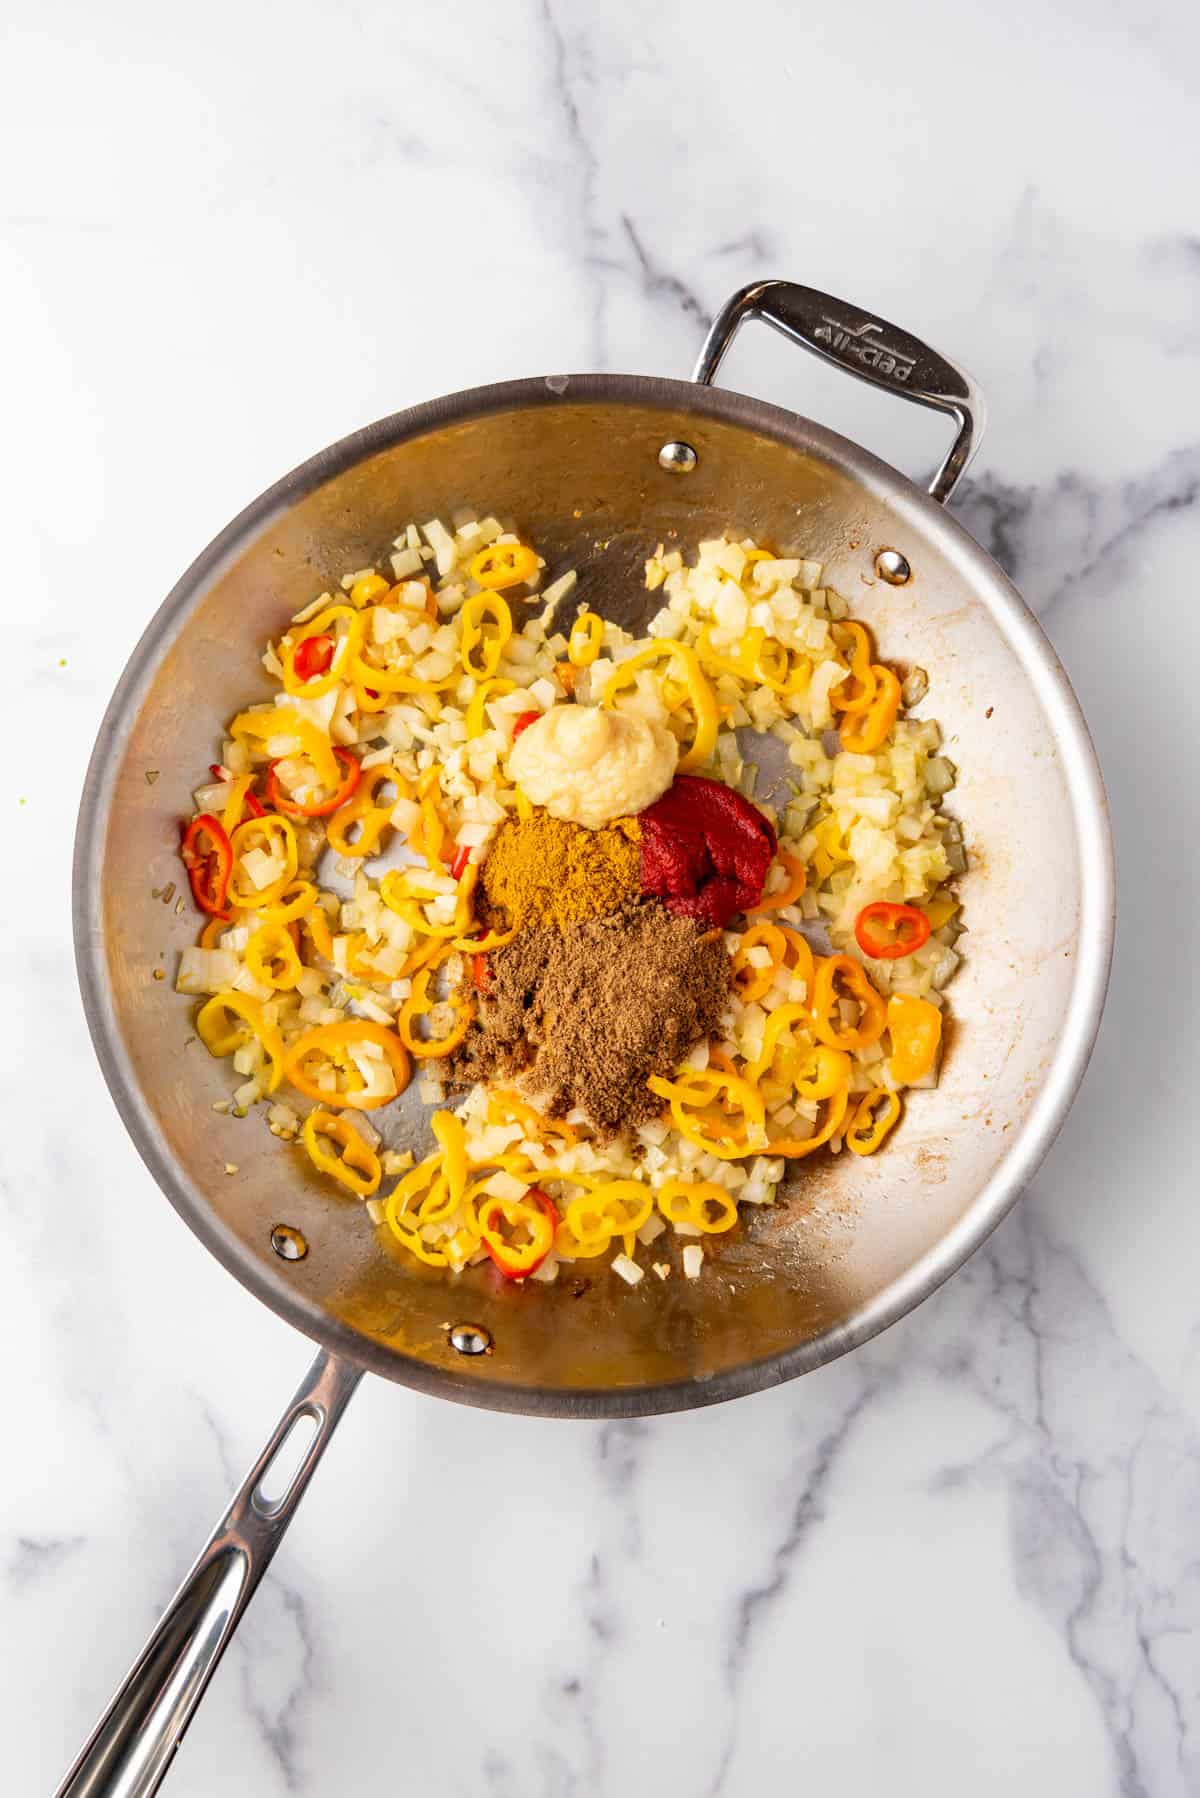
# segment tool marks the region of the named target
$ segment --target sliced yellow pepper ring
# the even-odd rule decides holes
[[[715,747],[720,716],[714,691],[702,671],[698,657],[693,649],[678,642],[664,640],[648,646],[620,663],[606,682],[603,694],[603,705],[611,707],[622,687],[631,683],[639,669],[665,656],[677,662],[685,680],[695,716],[695,732],[692,742],[678,764],[678,773],[689,773],[709,760]]]
[[[239,908],[256,910],[276,904],[290,888],[298,872],[298,848],[294,829],[289,819],[269,812],[261,818],[246,819],[232,835],[233,869],[229,886],[229,900]],[[283,870],[278,878],[264,887],[255,887],[245,875],[241,860],[251,850],[263,850],[269,853],[276,843],[282,852]]]
[[[404,1047],[395,1032],[367,1019],[348,1019],[343,1022],[316,1027],[292,1042],[284,1061],[284,1076],[298,1091],[319,1104],[365,1110],[379,1108],[404,1091],[411,1077],[411,1064]],[[371,1090],[353,1060],[352,1049],[368,1045],[381,1049],[391,1078],[379,1081],[379,1091]],[[321,1067],[340,1072],[348,1082],[343,1089],[329,1089],[317,1083]]]
[[[318,894],[315,884],[305,879],[294,879],[284,890],[277,901],[268,906],[261,906],[259,910],[263,923],[288,924],[300,921],[307,916],[317,903]]]
[[[422,912],[420,905],[441,896],[441,890],[423,882],[424,870],[411,868],[389,870],[381,881],[379,891],[384,904],[418,932],[438,939],[463,937],[471,929],[473,920],[472,897],[480,873],[477,864],[469,864],[457,886],[455,915],[451,923],[435,925]],[[468,944],[471,952],[479,952],[476,945]]]
[[[360,1198],[370,1197],[378,1188],[382,1178],[382,1166],[378,1156],[349,1121],[323,1109],[316,1109],[305,1119],[301,1133],[302,1141],[314,1166],[321,1172],[331,1176]]]
[[[457,1021],[445,1036],[422,1038],[415,1034],[415,1020],[430,1013],[439,1002],[428,995],[428,985],[433,970],[425,966],[414,976],[412,991],[399,1012],[396,1025],[399,1038],[412,1055],[419,1059],[441,1058],[452,1052],[463,1041],[474,1015],[474,1006],[470,999],[454,992],[447,1002],[454,1011]]]
[[[732,960],[734,988],[743,1003],[750,1004],[762,998],[770,989],[778,972],[784,965],[788,945],[785,933],[777,926],[760,922],[744,932]],[[769,964],[761,967],[749,961],[750,951],[756,948],[766,948],[770,957]]]
[[[246,796],[255,782],[256,775],[252,772],[237,776],[229,785],[227,799],[221,819],[221,824],[227,835],[231,835],[241,821],[245,807]]]
[[[327,913],[322,904],[318,902],[305,915],[304,922],[318,954],[328,961],[334,961],[334,946]]]
[[[453,859],[449,846],[449,832],[434,793],[428,790],[422,793],[420,800],[420,820],[410,840],[415,852],[422,854],[431,865],[437,861],[449,866]]]
[[[540,558],[532,548],[518,543],[495,543],[476,553],[468,565],[468,572],[478,585],[492,592],[528,581],[536,574],[540,564]]]
[[[852,1071],[851,1057],[846,1052],[820,1044],[812,1048],[796,1074],[794,1082],[796,1092],[803,1100],[816,1101],[831,1098],[840,1092],[848,1089]]]
[[[451,1265],[449,1254],[443,1248],[435,1248],[424,1242],[417,1228],[401,1215],[397,1207],[397,1189],[386,1199],[384,1214],[386,1224],[397,1241],[416,1258],[427,1265],[437,1268],[445,1268]]]
[[[356,707],[360,712],[377,713],[387,709],[398,694],[440,701],[443,691],[456,687],[461,676],[456,672],[438,681],[429,681],[404,672],[376,667],[358,656],[353,659],[351,667]]]
[[[472,739],[481,735],[489,726],[484,707],[493,697],[498,698],[516,690],[516,682],[502,677],[493,676],[478,683],[467,706],[465,717],[465,724],[468,738]]]
[[[596,1233],[581,1237],[570,1227],[565,1219],[560,1223],[555,1238],[555,1251],[565,1259],[573,1260],[598,1258],[609,1249],[613,1240],[613,1232],[600,1228]]]
[[[941,1040],[943,1021],[941,1009],[920,997],[894,993],[887,1001],[887,1025],[893,1051],[888,1064],[892,1077],[901,1084],[910,1084],[920,1079],[930,1071],[936,1060]]]
[[[401,1178],[388,1200],[389,1222],[392,1216],[411,1229],[448,1220],[462,1203],[465,1191],[465,1160],[464,1156],[463,1183],[456,1196],[452,1194],[449,1179],[444,1170],[444,1155],[436,1152],[418,1164]]]
[[[326,694],[347,677],[354,659],[361,650],[364,632],[364,617],[352,606],[337,604],[326,609],[302,625],[294,625],[280,647],[283,689],[293,696],[314,699]],[[305,681],[295,671],[295,658],[302,641],[321,635],[334,637],[335,643],[331,664],[326,672]],[[340,620],[345,627],[338,638],[334,629]],[[367,584],[359,581],[356,588]]]
[[[841,726],[839,737],[842,749],[852,753],[870,754],[882,747],[898,714],[901,700],[901,685],[896,675],[884,665],[872,664],[871,671],[877,685],[867,708],[862,714],[848,716]]]
[[[250,936],[245,949],[246,969],[259,984],[281,991],[294,990],[303,966],[291,933],[285,924],[270,921],[264,923]]]
[[[828,814],[812,828],[817,847],[812,857],[812,866],[819,882],[825,880],[835,866],[853,860],[847,833],[843,833],[834,815]]]
[[[376,851],[385,831],[390,827],[394,799],[381,805],[376,803],[376,794],[381,786],[388,783],[394,784],[398,797],[409,798],[412,791],[404,779],[390,764],[382,763],[364,771],[351,798],[328,819],[326,829],[327,843],[341,856],[358,859],[365,858]],[[346,833],[357,825],[358,836],[351,840]]]
[[[829,691],[829,701],[832,708],[846,715],[856,715],[867,711],[876,693],[877,681],[872,661],[872,646],[869,634],[864,626],[854,621],[846,621],[834,627],[835,640],[843,647],[845,638],[850,638],[850,669],[846,677]]]
[[[460,610],[461,628],[460,658],[464,672],[480,681],[495,677],[505,647],[513,632],[512,614],[507,602],[496,593],[486,593],[466,600]]]
[[[198,946],[205,949],[215,948],[222,933],[230,927],[230,920],[224,917],[216,916],[209,918],[202,930],[198,939]]]
[[[604,620],[592,611],[584,611],[576,619],[570,631],[567,654],[571,664],[579,668],[587,667],[596,660],[603,643]]]
[[[710,627],[704,627],[700,633],[697,647],[701,660],[720,673],[727,673],[744,682],[752,682],[762,649],[766,639],[766,631],[761,627],[753,627],[741,638],[735,654],[720,651],[712,643]]]
[[[546,1118],[533,1106],[512,1093],[504,1091],[493,1091],[488,1098],[488,1118],[491,1123],[515,1123],[524,1129],[529,1137],[539,1141],[547,1135],[557,1135],[570,1146],[578,1141],[578,1134],[574,1127],[565,1121]]]
[[[441,938],[433,937],[418,945],[410,954],[402,966],[399,978],[409,978],[425,968],[433,970],[454,951],[452,942]]]
[[[639,1180],[625,1179],[595,1183],[588,1180],[591,1190],[569,1204],[566,1213],[568,1224],[581,1237],[596,1233],[596,1225],[609,1230],[610,1234],[633,1235],[647,1221],[653,1209],[654,1197],[650,1188]],[[590,1232],[586,1226],[586,1216],[589,1209],[593,1218],[593,1227]]]
[[[812,950],[806,938],[799,931],[787,927],[788,951],[787,958],[793,977],[803,980],[807,999],[811,999],[814,981],[814,959]]]
[[[461,1203],[465,1195],[468,1172],[468,1164],[464,1128],[458,1115],[449,1111],[438,1111],[431,1119],[431,1129],[442,1150],[442,1170],[448,1184],[448,1196],[451,1211]]]
[[[209,999],[196,1015],[196,1031],[210,1053],[216,1057],[231,1055],[253,1037],[259,1041],[267,1057],[270,1069],[267,1090],[274,1093],[283,1078],[284,1050],[278,1028],[267,1023],[262,1006],[248,995],[228,989]],[[238,1020],[231,1028],[229,1018]]]
[[[811,1008],[808,1003],[791,1002],[775,1008],[769,1014],[764,1025],[762,1046],[756,1060],[745,1065],[744,1076],[749,1082],[757,1082],[770,1068],[781,1047],[781,1038],[802,1026],[806,1041],[812,1026]]]
[[[899,1095],[881,1087],[874,1087],[861,1099],[846,1134],[846,1145],[855,1155],[866,1156],[875,1153],[900,1118],[902,1105]]]
[[[517,933],[517,926],[506,932],[491,932],[481,937],[462,936],[453,940],[452,947],[460,952],[474,954],[485,954],[507,945],[514,939]]]
[[[734,1159],[756,1152],[765,1146],[765,1108],[762,1096],[747,1079],[711,1067],[704,1070],[683,1070],[673,1083],[651,1075],[647,1085],[659,1096],[668,1100],[675,1125],[687,1140],[721,1159]],[[721,1097],[725,1098],[727,1111],[731,1107],[742,1114],[743,1124],[740,1134],[729,1127],[727,1120],[716,1118],[699,1110]]]
[[[804,863],[797,857],[780,850],[777,854],[777,860],[782,864],[788,875],[788,879],[782,888],[767,892],[757,905],[747,908],[745,916],[749,917],[785,908],[796,903],[803,894],[807,884],[807,875]]]
[[[721,1233],[735,1226],[738,1216],[737,1206],[727,1190],[715,1182],[668,1180],[657,1192],[657,1203],[661,1214],[671,1223],[688,1223],[705,1233]]]
[[[886,1025],[886,1006],[884,1000],[872,985],[862,965],[849,956],[837,955],[818,961],[813,982],[813,1028],[820,1041],[833,1048],[851,1051],[868,1047],[879,1040]],[[843,1028],[836,1020],[839,1003],[838,980],[844,983],[851,997],[859,1003],[861,1011],[858,1023]]]
[[[814,1152],[837,1135],[843,1124],[849,1103],[849,1092],[844,1088],[834,1094],[825,1102],[828,1106],[825,1123],[808,1139],[784,1138],[769,1142],[764,1151],[767,1155],[791,1158],[802,1158]]]
[[[810,684],[813,665],[808,657],[798,653],[793,664],[786,646],[769,636],[762,647],[752,679],[780,696],[791,697],[804,693]]]
[[[356,579],[350,589],[349,598],[355,607],[363,607],[389,591],[390,585],[386,578],[372,570]]]
[[[236,741],[248,739],[264,745],[276,739],[297,739],[302,752],[312,764],[320,784],[335,791],[343,779],[329,737],[292,707],[277,706],[243,713],[235,717],[229,728],[231,737]]]

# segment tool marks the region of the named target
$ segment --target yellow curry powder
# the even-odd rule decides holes
[[[553,818],[542,810],[523,820],[510,820],[501,826],[480,871],[480,896],[490,924],[503,928],[547,925],[558,929],[615,912],[640,890],[640,829],[635,818],[626,818],[595,830]]]

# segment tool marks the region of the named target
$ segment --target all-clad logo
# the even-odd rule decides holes
[[[882,328],[870,321],[854,330],[823,314],[822,322],[813,332],[814,341],[826,344],[843,355],[851,357],[898,382],[907,382],[913,370],[915,360],[889,348],[880,338],[871,336]]]

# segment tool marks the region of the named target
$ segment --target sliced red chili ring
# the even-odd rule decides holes
[[[855,937],[861,952],[873,959],[893,960],[909,955],[922,947],[932,933],[928,917],[916,907],[892,902],[876,901],[862,908],[855,921]]]
[[[472,957],[472,981],[476,990],[480,992],[486,991],[490,979],[486,954],[478,953]]]
[[[293,657],[292,665],[296,676],[301,682],[308,682],[326,673],[332,664],[335,647],[333,637],[323,634],[303,638],[298,646]]]
[[[520,714],[516,720],[513,731],[513,742],[542,715],[540,711],[533,709]]]
[[[466,870],[470,860],[470,847],[462,846],[456,851],[450,866],[451,877],[456,880],[461,879]]]
[[[273,761],[269,767],[267,781],[267,795],[270,802],[279,812],[292,817],[323,817],[331,814],[340,808],[354,792],[361,777],[361,766],[358,760],[345,749],[335,745],[333,752],[345,772],[343,782],[331,796],[309,805],[301,804],[283,792],[277,776],[278,761]]]
[[[227,907],[228,888],[232,870],[233,856],[230,841],[219,820],[211,814],[201,813],[195,817],[183,832],[181,854],[194,898],[198,906],[212,917],[227,921],[232,916]]]

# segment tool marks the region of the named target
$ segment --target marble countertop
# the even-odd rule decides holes
[[[309,1347],[224,1275],[156,1192],[113,1112],[83,1026],[69,945],[70,847],[80,779],[106,698],[143,624],[189,559],[248,498],[315,448],[371,418],[451,388],[554,368],[687,373],[706,321],[728,292],[754,275],[784,274],[876,308],[967,363],[991,399],[991,433],[957,509],[1041,615],[1091,719],[1113,800],[1124,917],[1105,1026],[1082,1095],[1032,1190],[976,1258],[927,1305],[864,1350],[781,1390],[712,1410],[643,1423],[575,1426],[473,1413],[367,1380],[169,1775],[171,1798],[378,1793],[546,1798],[654,1792],[748,1798],[770,1788],[930,1797],[1181,1798],[1200,1789],[1200,1235],[1191,1067],[1197,996],[1196,662],[1200,655],[1200,245],[1196,217],[1198,14],[1181,0],[1103,8],[1065,0],[1027,17],[927,0],[902,14],[873,0],[855,9],[547,0],[208,6],[168,15],[145,0],[52,0],[11,20],[0,86],[0,279],[8,354],[0,474],[10,536],[3,910],[0,1183],[7,1448],[0,1509],[5,1790],[50,1791],[300,1377]],[[761,331],[742,337],[722,378],[819,418],[917,472],[942,444],[942,422],[858,389]]]

